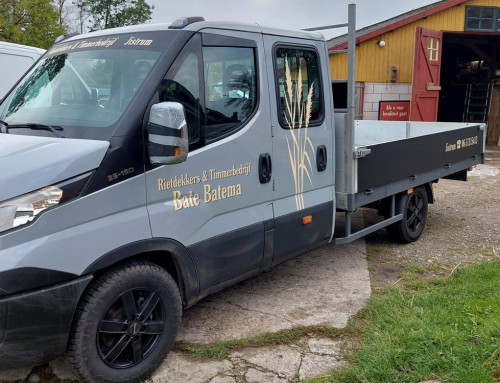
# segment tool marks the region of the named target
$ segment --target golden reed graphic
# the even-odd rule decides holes
[[[311,112],[313,85],[310,86],[306,101],[301,100],[303,96],[302,73],[301,68],[297,67],[295,75],[297,81],[293,81],[287,57],[285,57],[285,82],[286,88],[284,92],[284,97],[286,106],[285,121],[290,131],[291,141],[287,136],[287,142],[291,168],[295,186],[295,198],[297,211],[301,210],[305,208],[303,195],[305,178],[312,184],[310,173],[313,169],[310,156],[314,157],[314,148],[310,139],[307,134]],[[309,149],[311,149],[312,156],[309,155]]]

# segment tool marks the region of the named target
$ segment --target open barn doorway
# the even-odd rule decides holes
[[[443,39],[441,73],[441,87],[437,121],[464,122],[488,122],[488,132],[487,139],[488,143],[499,144],[500,132],[500,34],[484,33],[448,33],[444,32]]]

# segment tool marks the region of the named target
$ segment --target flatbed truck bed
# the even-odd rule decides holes
[[[356,120],[354,124],[354,170],[351,181],[355,186],[354,193],[346,193],[345,189],[339,191],[339,185],[345,184],[344,178],[349,174],[341,164],[344,159],[339,154],[336,179],[337,185],[337,210],[346,213],[344,237],[334,238],[337,244],[350,242],[370,233],[395,223],[403,219],[403,215],[395,210],[395,196],[418,186],[436,182],[441,178],[452,178],[458,180],[467,180],[467,169],[484,162],[486,124],[459,123],[388,121],[366,121]],[[379,206],[379,201],[385,201],[386,220],[352,234],[350,214],[361,207],[370,206]],[[345,128],[341,125],[345,116],[339,115],[336,120],[337,124],[336,128],[342,133]],[[337,153],[345,153],[342,140],[337,140]]]

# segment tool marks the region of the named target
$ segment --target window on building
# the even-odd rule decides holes
[[[292,129],[300,127],[305,127],[307,121],[309,125],[321,123],[323,116],[323,101],[321,96],[322,92],[320,88],[320,70],[318,57],[316,52],[312,50],[283,47],[278,47],[276,51],[275,66],[279,100],[279,117],[281,126],[288,129]]]
[[[439,59],[439,39],[435,38],[429,37],[427,41],[427,47],[429,59],[431,61],[438,61]]]
[[[499,12],[497,7],[473,6],[467,6],[466,8],[465,31],[477,31],[496,32],[498,29]]]

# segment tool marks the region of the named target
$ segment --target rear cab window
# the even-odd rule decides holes
[[[322,124],[324,117],[324,103],[322,97],[319,57],[315,50],[307,48],[297,47],[277,46],[275,50],[275,76],[277,83],[278,92],[279,120],[282,128],[289,129],[293,129],[305,127],[302,121],[307,121],[307,126],[312,126]]]

